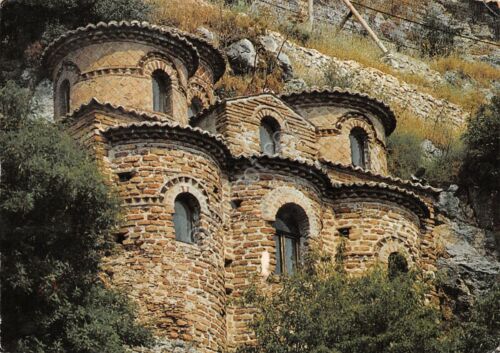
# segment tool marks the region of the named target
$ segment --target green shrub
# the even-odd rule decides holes
[[[28,115],[32,108],[30,102],[31,94],[28,89],[21,88],[13,81],[8,81],[2,88],[0,85],[0,130],[6,132],[14,129],[18,129],[26,124]]]
[[[370,353],[445,352],[449,345],[447,333],[439,311],[431,306],[425,305],[426,287],[416,280],[415,273],[397,275],[390,281],[385,270],[377,269],[355,277],[334,270],[334,266],[327,266],[320,269],[304,271],[287,278],[282,278],[281,287],[270,296],[261,293],[255,288],[248,292],[246,299],[249,304],[256,308],[257,314],[253,323],[257,341],[256,346],[240,348],[240,352],[277,353],[330,352],[355,353]]]
[[[421,274],[408,270],[402,257],[395,256],[387,271],[378,266],[359,276],[352,276],[338,269],[343,262],[314,254],[309,254],[301,271],[291,276],[282,277],[278,288],[270,294],[260,290],[257,285],[251,286],[244,295],[243,303],[256,311],[251,325],[258,341],[253,345],[239,347],[239,353],[301,353],[305,352],[326,353],[379,353],[383,352],[394,353],[424,352],[449,353],[481,353],[488,352],[495,348],[500,340],[500,285],[496,285],[488,292],[479,297],[469,312],[459,318],[444,318],[445,311],[428,302],[431,286],[423,283]]]
[[[463,137],[465,148],[465,157],[461,173],[464,184],[472,184],[479,187],[482,190],[488,190],[492,192],[498,192],[500,188],[499,184],[500,176],[500,96],[498,95],[492,98],[491,104],[482,106],[474,118],[470,119],[467,129]]]
[[[27,96],[26,91],[9,82],[0,92],[0,168],[0,241],[2,270],[0,274],[1,290],[2,345],[8,352],[19,353],[43,352],[76,353],[123,352],[123,344],[137,345],[149,342],[150,333],[135,323],[135,314],[124,297],[103,287],[98,277],[100,261],[105,252],[112,249],[113,242],[111,230],[117,223],[118,203],[111,193],[93,161],[77,146],[73,139],[45,120],[30,119],[26,116],[29,104],[24,100]]]
[[[421,144],[423,140],[418,136],[411,132],[401,131],[395,131],[388,139],[388,168],[391,174],[398,177],[406,179],[410,178],[422,165],[423,152],[422,149]]]
[[[472,308],[470,315],[464,324],[461,340],[462,350],[468,353],[479,353],[488,352],[492,349],[497,347],[500,342],[500,284],[497,283],[496,285],[481,297],[480,297]]]

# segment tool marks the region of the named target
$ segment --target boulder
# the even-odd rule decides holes
[[[293,78],[294,75],[292,63],[288,55],[284,53],[281,49],[283,43],[279,42],[275,37],[268,35],[264,35],[259,37],[259,41],[263,48],[268,52],[277,55],[277,59],[278,63],[283,70],[284,80],[287,81]]]
[[[247,39],[242,39],[238,41],[231,44],[227,49],[226,53],[232,68],[235,73],[240,74],[247,73],[251,71],[255,68],[257,55],[255,48],[251,41]]]
[[[208,29],[204,27],[199,27],[196,29],[196,33],[204,39],[210,42],[214,42],[218,39],[216,34]]]
[[[293,78],[294,74],[292,65],[291,61],[288,56],[284,53],[280,53],[277,58],[279,64],[283,71],[284,80],[287,81]]]
[[[443,155],[443,151],[434,145],[432,141],[428,139],[424,139],[426,140],[422,141],[421,146],[422,150],[427,158],[439,158]]]
[[[274,53],[278,52],[280,45],[278,41],[275,37],[268,35],[264,35],[259,37],[259,41],[263,48],[267,51]]]

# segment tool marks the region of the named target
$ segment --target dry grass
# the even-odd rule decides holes
[[[477,90],[471,90],[467,91],[450,85],[435,85],[428,81],[423,75],[411,74],[397,71],[380,60],[382,54],[373,41],[367,37],[353,34],[337,33],[335,27],[325,26],[318,29],[313,33],[309,33],[297,22],[294,30],[288,33],[289,39],[307,47],[315,49],[326,55],[343,60],[353,60],[367,67],[371,67],[394,76],[400,80],[415,86],[421,91],[440,99],[444,99],[458,105],[468,112],[475,112],[484,101],[483,95]],[[283,32],[284,28],[290,28],[289,18],[286,25],[271,17],[269,13],[249,14],[243,14],[224,5],[222,1],[213,1],[208,4],[204,4],[196,0],[147,0],[156,7],[152,20],[156,23],[177,27],[187,31],[193,32],[201,26],[211,29],[219,35],[219,45],[223,47],[243,37],[252,39],[261,34],[267,29]],[[500,71],[485,63],[468,62],[455,55],[444,58],[439,58],[429,62],[432,68],[441,73],[451,70],[459,71],[469,76],[481,85],[487,86],[491,81],[500,79]],[[241,79],[239,84],[235,83],[240,79],[233,77],[224,77],[223,84],[228,84],[233,91],[247,93],[266,88],[275,90],[283,85],[266,82],[262,82],[262,78],[246,79]],[[316,85],[323,85],[324,77],[317,72],[298,65],[294,69],[298,75],[308,83]],[[401,1],[395,1],[391,6],[401,7]],[[391,4],[384,1],[379,4]],[[371,6],[378,5],[376,1]],[[244,89],[243,82],[247,85]],[[414,2],[403,0],[410,3]]]
[[[315,49],[326,55],[334,57],[343,60],[354,60],[365,66],[375,68],[390,74],[396,74],[392,68],[380,60],[382,55],[380,50],[373,41],[365,37],[358,35],[348,35],[341,33],[335,34],[333,27],[329,26],[322,28],[312,36],[310,40],[306,43],[307,47]]]
[[[490,85],[493,80],[500,80],[500,70],[492,66],[487,63],[475,61],[467,61],[456,55],[445,57],[441,57],[431,61],[431,67],[435,70],[443,74],[447,71],[453,70],[461,73],[471,78],[481,85],[486,86]]]
[[[236,12],[227,7],[221,2],[207,4],[196,0],[148,0],[155,8],[152,21],[159,24],[176,27],[189,32],[195,32],[198,27],[205,27],[212,30],[217,33],[220,46],[224,46],[235,40],[242,38],[254,38],[259,35],[264,33],[265,28],[269,26],[268,20],[265,16],[253,17]]]
[[[357,0],[362,4],[384,11],[392,13],[398,15],[407,15],[409,11],[416,12],[421,12],[428,8],[429,0],[421,0],[417,1],[411,0]]]
[[[408,112],[409,111],[395,109],[395,113],[398,118],[397,127],[396,126],[397,131],[404,131],[412,134],[416,136],[421,140],[428,139],[438,146],[447,146],[451,143],[454,143],[459,140],[463,130],[461,129],[455,128],[441,119],[437,119],[434,121],[426,120],[416,117]]]
[[[257,73],[254,75],[237,76],[226,73],[216,85],[215,89],[218,91],[220,98],[230,98],[238,96],[243,96],[256,94],[266,92],[268,91],[278,93],[283,90],[283,81],[275,75],[266,76],[261,73]]]

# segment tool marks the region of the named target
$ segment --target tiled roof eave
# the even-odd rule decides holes
[[[423,192],[428,193],[434,196],[438,194],[444,190],[434,187],[430,185],[425,185],[396,177],[382,175],[366,169],[360,167],[349,165],[337,163],[324,159],[320,159],[319,162],[323,164],[328,168],[332,168],[363,175],[378,179],[383,182],[400,185],[398,186],[402,187],[417,190]]]
[[[188,126],[182,126],[177,123],[159,120],[162,116],[149,115],[149,120],[145,121],[122,124],[110,127],[103,131],[103,135],[107,137],[111,143],[141,139],[162,139],[184,141],[196,148],[210,152],[219,162],[223,167],[229,169],[262,166],[268,170],[274,171],[278,170],[310,181],[323,194],[328,197],[336,198],[347,195],[354,195],[358,196],[367,195],[382,196],[387,199],[392,198],[403,206],[411,209],[420,217],[425,218],[429,216],[429,211],[425,203],[414,193],[409,190],[409,186],[415,187],[415,185],[400,185],[406,181],[381,176],[346,166],[336,165],[337,167],[360,173],[374,175],[391,183],[380,182],[332,183],[328,175],[328,170],[322,162],[313,163],[304,159],[294,159],[276,155],[265,155],[261,154],[233,156],[228,148],[225,139],[220,135],[215,135],[200,128]],[[148,113],[128,109],[123,107],[100,103],[94,100],[73,113],[69,118],[75,118],[89,112],[105,110],[120,114],[143,118],[148,117]],[[400,186],[390,185],[395,182],[399,182]]]
[[[185,60],[188,69],[189,77],[195,74],[199,64],[199,53],[195,46],[191,43],[183,36],[168,27],[153,25],[147,22],[131,21],[112,21],[108,23],[100,22],[96,24],[92,24],[69,31],[65,33],[56,39],[47,46],[42,54],[42,66],[53,70],[55,63],[67,54],[68,50],[72,50],[75,46],[78,47],[79,43],[87,41],[102,40],[115,37],[122,40],[133,38],[145,40],[147,39],[154,43],[167,43],[175,44],[176,50]]]
[[[303,91],[284,94],[279,95],[279,98],[292,106],[321,105],[348,105],[360,110],[368,110],[380,118],[383,125],[386,131],[386,135],[390,135],[394,131],[396,124],[396,119],[394,113],[389,106],[383,102],[364,93],[337,88],[330,89],[324,88],[313,87]]]
[[[368,182],[357,182],[353,183],[339,183],[332,185],[332,188],[328,194],[328,196],[334,199],[351,198],[361,198],[372,197],[378,200],[383,200],[392,201],[412,211],[422,220],[427,218],[431,215],[429,209],[424,201],[419,196],[412,192],[402,188],[384,183]]]

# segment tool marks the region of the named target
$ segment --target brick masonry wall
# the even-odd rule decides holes
[[[275,254],[274,231],[272,224],[280,207],[286,204],[291,203],[298,205],[304,210],[307,216],[309,225],[309,241],[319,240],[322,207],[320,194],[317,188],[309,182],[291,175],[286,175],[270,170],[263,170],[258,174],[258,179],[247,183],[243,173],[233,175],[238,180],[232,183],[232,188],[231,198],[242,203],[231,212],[231,233],[227,241],[227,247],[232,249],[232,262],[226,269],[227,273],[226,286],[234,303],[255,280],[258,282],[274,272],[276,261]],[[228,348],[234,348],[241,344],[252,342],[253,337],[248,325],[252,318],[252,309],[243,308],[233,303],[227,310]]]
[[[155,327],[157,335],[194,342],[202,352],[216,352],[225,346],[225,317],[224,258],[224,235],[222,203],[224,178],[219,167],[209,156],[194,151],[180,142],[169,143],[153,141],[132,141],[113,145],[108,153],[113,174],[134,169],[134,177],[126,182],[115,181],[124,204],[124,224],[120,232],[122,243],[121,251],[105,260],[102,267],[113,285],[125,290],[139,304],[142,319]],[[197,198],[201,207],[200,230],[195,233],[196,244],[188,244],[176,241],[172,218],[175,197],[182,192],[189,192]]]
[[[340,200],[329,200],[324,198],[315,186],[306,181],[291,175],[283,175],[271,170],[264,170],[259,175],[259,180],[249,183],[233,183],[231,197],[240,201],[240,206],[233,210],[231,218],[231,234],[225,245],[232,249],[231,266],[226,268],[226,287],[229,291],[230,302],[235,303],[252,283],[265,287],[274,286],[263,281],[274,273],[276,266],[273,222],[280,207],[292,203],[298,205],[306,212],[309,229],[306,246],[320,250],[334,257],[337,247],[342,240],[339,232],[339,228],[350,228],[350,234],[346,241],[345,268],[352,273],[360,273],[378,262],[386,265],[390,252],[401,252],[412,266],[419,263],[421,238],[420,221],[415,214],[394,203],[377,199],[364,198],[360,199],[352,198]],[[251,343],[254,338],[249,326],[252,318],[253,309],[241,307],[235,304],[227,308],[228,349],[234,348],[240,345]]]
[[[152,84],[151,75],[154,70],[159,69],[165,72],[172,81],[172,92],[170,100],[171,110],[168,115],[173,116],[173,120],[187,125],[187,106],[193,97],[198,97],[206,107],[214,101],[212,80],[212,74],[204,67],[200,67],[194,76],[190,78],[188,83],[187,71],[182,62],[162,47],[137,43],[112,41],[107,43],[90,44],[72,52],[65,57],[54,71],[55,103],[57,115],[60,115],[60,96],[58,88],[64,80],[68,79],[71,85],[70,104],[70,112],[94,98],[100,101],[143,111],[152,111]],[[167,121],[172,118],[166,117]]]
[[[274,96],[265,94],[257,96],[244,98],[228,101],[220,113],[209,115],[197,123],[200,127],[207,128],[224,136],[233,155],[249,155],[261,153],[259,131],[260,124],[263,118],[270,117],[276,120],[280,126],[281,133],[279,138],[280,154],[290,158],[301,158],[313,161],[317,153],[315,127],[288,107]]]
[[[391,202],[365,198],[350,198],[338,200],[332,204],[336,218],[336,226],[340,228],[349,228],[349,235],[345,239],[346,243],[345,264],[346,269],[353,273],[361,273],[377,262],[387,264],[389,255],[393,252],[400,252],[407,260],[410,266],[417,265],[420,253],[420,223],[416,215]]]
[[[433,271],[434,247],[431,230],[433,226],[432,196],[420,189],[372,174],[317,161],[321,158],[337,163],[350,164],[349,132],[354,127],[362,127],[368,134],[370,170],[380,174],[387,173],[384,129],[376,118],[364,116],[333,107],[314,107],[299,114],[270,93],[257,96],[233,99],[218,105],[202,120],[197,122],[199,127],[224,136],[224,142],[191,130],[166,126],[151,128],[151,132],[139,134],[140,127],[129,127],[127,131],[135,131],[127,138],[113,137],[107,128],[121,124],[155,119],[119,108],[99,105],[83,108],[72,116],[62,119],[68,132],[94,156],[110,184],[117,189],[123,206],[123,223],[116,235],[118,245],[116,252],[106,257],[102,264],[102,278],[107,284],[123,289],[139,306],[140,320],[152,326],[165,345],[179,348],[176,342],[185,342],[184,348],[201,353],[227,352],[255,339],[248,325],[252,319],[252,309],[241,307],[238,300],[252,282],[274,288],[263,280],[273,275],[276,263],[273,222],[280,207],[292,203],[304,211],[301,217],[306,237],[305,248],[316,248],[334,256],[341,239],[339,228],[350,228],[346,252],[346,268],[356,274],[378,261],[385,262],[392,251],[401,251],[411,263]],[[66,78],[72,83],[71,110],[78,109],[94,96],[102,102],[148,111],[151,105],[151,72],[159,67],[174,78],[174,116],[158,115],[161,119],[187,124],[187,104],[194,97],[199,97],[205,106],[214,103],[210,71],[203,64],[190,79],[180,61],[167,51],[152,54],[163,49],[142,44],[114,42],[85,46],[69,54],[55,71],[56,104],[59,98],[57,87]],[[431,212],[430,218],[422,220],[404,206],[381,198],[349,194],[329,199],[333,186],[328,184],[328,177],[332,184],[358,182],[383,182],[410,189],[425,201]],[[201,216],[193,245],[176,241],[173,220],[175,197],[182,192],[190,192],[200,202]],[[275,118],[281,129],[279,158],[236,158],[260,153],[259,124],[266,115]],[[218,144],[219,154],[210,149],[211,144]],[[119,179],[120,173],[128,173],[130,179]],[[311,162],[307,164],[289,161],[285,158]],[[161,134],[176,129],[176,134]]]
[[[377,117],[365,116],[353,109],[340,108],[340,107],[319,106],[315,107],[301,108],[300,111],[318,130],[318,136],[317,145],[319,150],[318,157],[331,161],[347,165],[351,165],[351,153],[349,135],[352,129],[357,127],[362,129],[366,133],[368,138],[367,143],[368,154],[364,157],[367,161],[367,169],[380,174],[387,174],[386,141],[385,130]]]

